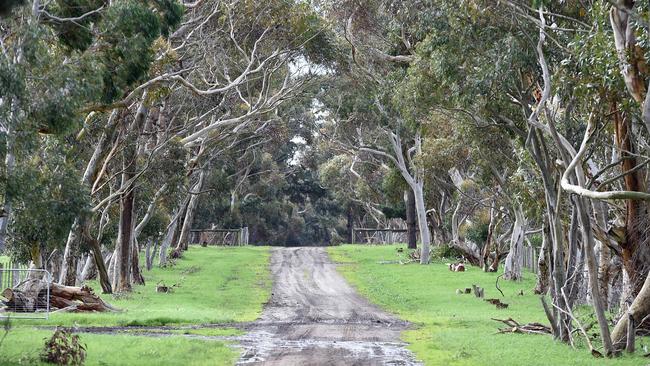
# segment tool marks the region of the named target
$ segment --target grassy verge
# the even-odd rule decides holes
[[[87,354],[86,365],[231,365],[238,359],[238,353],[223,342],[207,341],[175,336],[166,336],[158,338],[124,335],[103,335],[81,334],[80,338],[87,348]],[[0,350],[0,365],[46,365],[39,360],[39,353],[46,338],[50,337],[53,332],[22,328],[18,328],[9,333]]]
[[[117,313],[72,313],[52,314],[48,320],[12,320],[13,329],[0,347],[0,364],[31,364],[36,360],[46,338],[53,332],[34,329],[34,325],[89,326],[152,326],[217,323],[252,321],[257,318],[270,294],[269,249],[262,247],[203,248],[192,246],[174,266],[154,269],[144,274],[147,285],[136,286],[131,294],[118,296],[102,295],[105,300],[124,311]],[[168,336],[156,338],[122,335],[98,335],[82,334],[81,339],[88,345],[88,365],[117,365],[157,363],[170,364],[206,364],[213,365],[232,364],[238,353],[222,342],[188,339],[178,336]],[[172,335],[190,334],[208,336],[237,334],[235,329],[199,329],[168,332]],[[172,293],[156,293],[156,283],[174,286]],[[100,289],[99,284],[90,282],[91,288]]]
[[[339,270],[359,292],[380,306],[415,324],[415,329],[403,333],[403,339],[411,344],[409,348],[427,365],[643,365],[648,363],[645,358],[627,356],[613,360],[593,358],[585,348],[574,350],[564,344],[553,341],[551,337],[540,335],[506,334],[494,334],[501,324],[489,319],[493,318],[506,319],[510,317],[522,323],[537,321],[547,323],[538,298],[531,290],[534,286],[534,275],[529,275],[524,281],[517,283],[498,281],[505,295],[502,299],[494,285],[496,274],[485,273],[476,268],[471,268],[466,272],[450,272],[443,262],[437,262],[428,266],[379,263],[396,259],[396,246],[362,246],[346,245],[327,249],[333,260],[340,263]],[[493,306],[470,295],[457,295],[456,289],[469,287],[473,284],[484,287],[486,298],[499,298],[510,306],[500,311]],[[524,296],[519,296],[520,289],[524,291]],[[639,346],[650,342],[642,340]]]

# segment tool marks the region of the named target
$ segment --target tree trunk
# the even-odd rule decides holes
[[[416,206],[414,192],[409,189],[405,191],[406,225],[407,223],[407,247],[410,249],[417,249],[417,235],[416,212]]]
[[[18,108],[17,101],[12,98],[8,101],[11,106],[10,116],[7,125],[5,144],[5,175],[6,179],[13,179],[13,175],[15,167],[15,154],[14,150],[15,140],[15,135],[14,128],[17,121]],[[4,202],[0,216],[0,253],[4,252],[6,245],[6,241],[8,230],[8,226],[12,210],[12,197],[6,189],[4,192]]]
[[[547,293],[549,288],[550,274],[549,268],[550,254],[550,227],[548,221],[545,215],[543,226],[542,237],[542,245],[540,249],[538,260],[538,277],[534,293],[543,295]]]
[[[83,226],[80,224],[88,219],[80,216],[75,219],[75,220],[70,230],[64,251],[62,266],[59,282],[65,285],[74,285],[76,279],[72,278],[74,272],[69,270],[69,268],[76,268],[76,264],[79,247],[79,239]],[[118,117],[119,113],[117,109],[111,113],[103,132],[90,160],[87,165],[82,178],[82,184],[91,185],[91,181],[97,173],[97,168],[102,157],[106,152],[108,145],[112,141],[119,118]]]
[[[135,145],[125,147],[123,158],[123,168],[121,189],[126,191],[120,196],[120,214],[117,247],[117,255],[115,268],[117,280],[114,287],[117,292],[127,292],[131,290],[131,260],[132,256],[131,251],[133,244],[133,222],[134,200],[135,196],[134,191],[128,182],[135,176]]]
[[[167,262],[167,252],[176,239],[178,232],[177,228],[178,228],[181,217],[184,213],[188,203],[189,198],[185,198],[179,206],[178,211],[174,214],[170,223],[167,228],[166,234],[163,240],[160,248],[159,259],[159,266],[165,266]]]
[[[421,253],[420,264],[428,264],[430,260],[430,234],[426,217],[426,209],[424,200],[423,181],[419,181],[414,184],[413,190],[416,207],[421,243]]]
[[[491,248],[495,229],[496,223],[495,207],[496,202],[493,201],[490,210],[490,214],[488,227],[488,231],[484,246],[483,247],[481,255],[481,262],[480,264],[484,271],[487,272],[489,267],[488,263],[491,252]]]
[[[636,324],[641,324],[642,320],[650,313],[650,276],[647,276],[641,290],[629,307],[628,312],[635,321]],[[617,349],[621,349],[625,344],[627,339],[628,317],[626,316],[622,316],[612,331],[612,340]]]
[[[76,283],[76,270],[79,252],[79,239],[81,227],[80,222],[81,218],[76,218],[69,233],[64,251],[61,271],[59,279],[59,283],[66,286],[74,286]]]
[[[354,244],[354,222],[353,209],[353,205],[349,203],[347,210],[347,226],[346,224],[347,235],[346,239],[348,244]]]
[[[2,292],[2,296],[8,300],[2,302],[7,306],[20,312],[33,312],[47,307],[47,289],[49,286],[50,292],[49,300],[51,309],[62,309],[67,308],[72,311],[82,311],[113,312],[120,311],[104,301],[98,296],[94,294],[92,289],[86,286],[80,287],[64,286],[40,280],[30,279],[22,283],[16,288],[7,288]]]
[[[91,250],[93,258],[98,275],[101,286],[104,294],[112,294],[112,288],[110,278],[106,268],[106,265],[101,251],[101,247],[98,241],[88,235],[88,241],[91,245]]]
[[[196,183],[192,189],[195,193],[190,193],[191,196],[188,203],[187,208],[185,212],[183,223],[177,244],[175,250],[180,253],[181,250],[186,250],[188,246],[189,236],[190,230],[194,220],[194,215],[198,204],[199,196],[198,192],[200,192],[202,188],[205,174],[202,168],[198,173],[198,178]]]
[[[145,280],[141,272],[139,262],[139,249],[138,245],[137,240],[132,240],[133,245],[132,249],[131,268],[132,277],[133,283],[140,285],[145,285]]]
[[[580,197],[576,197],[576,203],[582,236],[582,242],[589,273],[589,287],[591,296],[593,301],[593,305],[600,329],[600,334],[605,352],[609,355],[613,354],[614,350],[612,344],[608,322],[605,316],[605,309],[600,294],[600,288],[598,278],[598,268],[594,251],[595,241],[593,237],[593,233],[591,227],[591,219],[588,214],[587,205],[584,198]]]
[[[93,276],[94,268],[94,260],[92,255],[88,255],[90,256],[87,256],[84,262],[81,273],[78,279],[78,281],[82,284]]]
[[[46,264],[46,266],[51,275],[52,280],[55,281],[59,278],[60,271],[62,258],[58,249],[55,249],[50,255]]]
[[[510,242],[510,248],[504,264],[504,274],[503,278],[507,280],[513,280],[518,281],[522,279],[523,255],[523,246],[526,224],[525,217],[523,213],[522,205],[518,204],[514,207],[515,221]]]
[[[650,263],[650,244],[643,242],[648,218],[647,206],[644,201],[632,200],[626,200],[625,235],[625,240],[621,244],[623,263],[628,275],[632,288],[631,295],[636,295],[640,290],[648,273],[647,263]],[[637,164],[632,130],[630,124],[630,117],[624,117],[617,110],[617,104],[613,102],[611,108],[613,113],[615,125],[615,137],[621,160],[621,169],[624,174],[624,182],[625,190],[645,192],[642,171],[631,171]]]

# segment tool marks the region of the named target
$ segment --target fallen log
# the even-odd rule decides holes
[[[20,312],[33,312],[46,310],[48,302],[48,285],[49,287],[49,302],[50,310],[63,309],[69,309],[77,311],[116,312],[120,310],[107,303],[94,293],[92,288],[85,286],[81,287],[65,286],[54,283],[49,283],[39,279],[29,279],[12,288],[6,288],[1,294],[6,300],[1,301],[7,311]]]

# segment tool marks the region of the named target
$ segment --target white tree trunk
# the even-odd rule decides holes
[[[430,248],[431,239],[430,237],[430,233],[426,218],[426,208],[424,199],[423,182],[416,182],[415,187],[412,187],[414,192],[419,231],[420,231],[421,247],[421,255],[420,264],[429,264]]]
[[[64,251],[61,273],[59,279],[59,283],[66,285],[74,285],[74,281],[70,267],[74,268],[76,264],[76,258],[78,250],[79,240],[81,225],[81,218],[77,216],[69,232]],[[103,132],[90,160],[87,165],[82,178],[82,184],[86,185],[90,185],[92,177],[96,172],[98,163],[114,134],[114,131],[118,121],[118,111],[114,110],[111,114],[108,120]]]
[[[11,110],[9,120],[7,124],[5,148],[6,148],[5,165],[5,177],[10,180],[15,168],[15,158],[14,151],[15,139],[14,126],[17,122],[18,106],[16,101],[10,98]],[[2,209],[2,216],[0,223],[0,252],[4,251],[6,244],[6,240],[8,229],[8,225],[12,210],[12,197],[5,191],[4,203]]]
[[[177,250],[186,249],[188,245],[189,237],[190,230],[194,220],[194,214],[198,205],[199,200],[200,192],[202,188],[205,175],[203,168],[199,173],[197,182],[193,188],[194,193],[190,193],[191,196],[185,214],[185,218],[181,230],[176,248]]]
[[[523,255],[523,246],[526,224],[526,220],[523,213],[523,209],[519,203],[514,209],[515,217],[515,221],[510,242],[510,248],[504,264],[504,279],[518,281],[522,279]]]

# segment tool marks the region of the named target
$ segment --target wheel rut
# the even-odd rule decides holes
[[[278,248],[272,250],[271,267],[273,282],[272,295],[259,320],[249,324],[247,334],[236,339],[244,351],[237,365],[420,365],[409,350],[405,348],[406,344],[400,340],[400,332],[408,328],[409,324],[380,309],[363,298],[350,286],[336,270],[336,265],[332,262],[324,249],[316,247]]]

